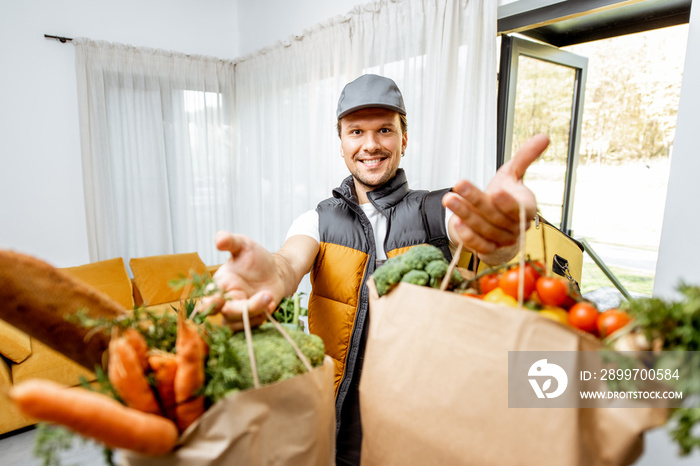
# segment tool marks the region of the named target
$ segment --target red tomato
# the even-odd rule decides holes
[[[597,326],[600,336],[604,338],[611,335],[618,330],[626,325],[631,321],[631,317],[626,313],[620,309],[612,308],[600,313],[597,319]]]
[[[485,294],[489,292],[498,287],[499,280],[500,274],[496,273],[492,273],[479,278],[479,285],[481,290],[481,294]]]
[[[536,281],[539,278],[544,275],[546,271],[544,264],[540,261],[531,261],[525,263],[526,272],[531,273]]]
[[[569,291],[569,295],[565,301],[560,306],[566,309],[570,309],[575,303],[576,305],[576,301],[571,295],[571,288]]]
[[[568,282],[564,279],[556,277],[546,277],[542,276],[536,282],[536,290],[541,302],[544,304],[554,306],[561,306],[566,300],[568,296],[569,288]]]
[[[515,267],[508,270],[502,274],[498,282],[498,286],[508,295],[518,300],[518,292],[520,276],[520,267]],[[536,281],[531,273],[524,269],[523,276],[523,299],[527,299],[535,289],[535,283]]]
[[[580,302],[575,304],[569,309],[568,320],[570,325],[583,331],[591,333],[596,333],[598,316],[599,313],[597,308],[593,304],[585,302]]]

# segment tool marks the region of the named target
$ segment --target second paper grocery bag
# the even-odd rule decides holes
[[[454,293],[402,283],[380,298],[370,280],[370,328],[360,389],[360,399],[363,427],[362,465],[369,466],[441,464],[458,465],[620,465],[632,463],[643,451],[643,431],[665,423],[666,411],[652,408],[553,408],[516,409],[508,407],[508,351],[594,351],[602,347],[597,340],[526,310],[488,303]]]

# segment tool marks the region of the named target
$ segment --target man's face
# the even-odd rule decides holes
[[[402,133],[399,114],[393,111],[381,108],[369,108],[354,112],[342,118],[340,135],[341,143],[341,151],[347,167],[353,176],[360,195],[376,188],[393,178],[399,166],[401,155],[407,146],[407,134]]]

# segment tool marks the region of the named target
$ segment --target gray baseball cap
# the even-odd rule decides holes
[[[342,118],[348,114],[361,109],[377,107],[384,108],[395,111],[406,116],[406,111],[401,92],[395,82],[391,79],[373,74],[365,74],[356,79],[345,86],[340,96],[337,109],[337,116],[338,120]]]

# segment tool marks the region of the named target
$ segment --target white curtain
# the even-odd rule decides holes
[[[273,251],[282,244],[288,227],[297,215],[316,206],[349,174],[340,156],[340,145],[335,129],[337,100],[344,84],[364,73],[377,73],[394,79],[403,92],[408,114],[408,149],[400,165],[406,170],[410,187],[418,189],[433,189],[450,186],[463,176],[483,187],[495,172],[496,112],[496,2],[489,0],[385,0],[355,7],[349,14],[337,17],[307,30],[300,36],[241,58],[236,65],[236,110],[239,120],[238,157],[235,169],[235,198],[246,198],[246,203],[236,205],[234,216],[238,232],[247,234]]]
[[[233,229],[232,212],[238,201],[232,197],[233,187],[232,166],[235,162],[233,135],[234,63],[217,59],[82,39],[75,39],[82,154],[90,256],[91,262],[121,256],[127,261],[132,257],[198,251],[205,263],[214,264],[225,260],[213,248],[214,233],[219,229]]]
[[[209,265],[226,259],[213,248],[213,233],[220,229],[246,234],[272,251],[280,247],[293,219],[325,198],[349,174],[341,158],[335,115],[338,96],[346,83],[367,72],[393,77],[404,94],[408,115],[408,149],[402,163],[413,189],[434,189],[450,186],[464,176],[482,187],[495,172],[496,80],[496,2],[492,0],[383,0],[355,7],[351,12],[317,25],[299,36],[231,62],[86,40],[74,40],[76,46],[87,213],[91,259],[197,251]]]

